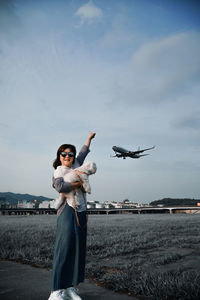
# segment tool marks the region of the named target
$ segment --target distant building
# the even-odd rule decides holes
[[[34,208],[34,203],[29,202],[27,203],[25,208]]]
[[[55,200],[51,200],[50,202],[49,200],[49,208],[55,208]]]
[[[17,206],[19,208],[26,208],[27,202],[27,200],[19,200]]]
[[[88,201],[87,202],[87,209],[93,209],[97,206],[96,205],[95,201],[90,201],[92,200]]]
[[[114,201],[110,203],[112,204],[111,205],[115,208],[118,209],[123,207],[123,204],[119,202],[119,203]]]
[[[26,200],[19,200],[17,206],[17,208],[34,208],[34,203],[33,202],[29,202]]]
[[[52,201],[43,201],[43,202],[39,204],[39,208],[51,208],[51,204],[49,203]]]
[[[104,205],[106,209],[111,209],[115,207],[110,203],[107,201],[104,203]]]
[[[102,203],[95,203],[95,208],[98,209],[105,208],[104,204]]]
[[[137,205],[137,203],[133,203],[128,199],[124,199],[126,200],[123,200],[121,204],[122,204],[122,208],[135,208]]]

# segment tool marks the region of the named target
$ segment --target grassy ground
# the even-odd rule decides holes
[[[116,291],[125,291],[136,296],[140,296],[143,299],[189,299],[200,299],[200,237],[199,233],[200,219],[200,215],[189,215],[178,214],[174,215],[162,214],[144,214],[140,215],[90,215],[88,225],[87,259],[86,276]],[[0,257],[6,259],[10,259],[37,264],[47,267],[51,267],[55,237],[56,216],[51,215],[45,216],[0,216]]]

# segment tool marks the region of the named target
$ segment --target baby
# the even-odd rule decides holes
[[[89,181],[89,175],[96,173],[97,168],[95,163],[93,162],[86,162],[81,166],[75,169],[70,169],[68,168],[64,169],[63,177],[65,182],[69,182],[82,181],[82,186],[85,192],[89,194],[91,193],[91,187]],[[66,198],[68,203],[70,206],[79,205],[78,198],[79,200],[80,189],[76,189],[78,190],[72,190],[71,192],[67,193],[60,193],[60,194],[59,198],[55,200],[54,207],[56,209],[57,209],[62,205]]]

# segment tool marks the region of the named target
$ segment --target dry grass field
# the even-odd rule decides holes
[[[144,299],[179,299],[183,300],[190,299],[200,299],[200,237],[199,233],[200,223],[200,215],[178,214],[173,215],[165,214],[142,214],[140,215],[89,215],[88,229],[87,258],[86,276],[111,289],[128,293]],[[56,226],[56,215],[36,216],[0,216],[0,258],[19,261],[31,264],[35,264],[44,267],[51,267],[52,260]]]

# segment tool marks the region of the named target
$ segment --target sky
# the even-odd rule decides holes
[[[64,143],[74,144],[78,151],[85,142],[90,131],[97,133],[91,145],[91,151],[86,160],[97,162],[97,174],[90,176],[92,191],[87,200],[101,201],[121,201],[128,198],[131,202],[146,203],[166,197],[200,199],[200,29],[200,2],[188,0],[89,0],[0,0],[0,170],[0,192],[26,193],[54,198],[59,195],[52,187],[53,164],[58,147]],[[130,150],[155,146],[148,156],[138,159],[113,158],[112,145],[120,146]]]

